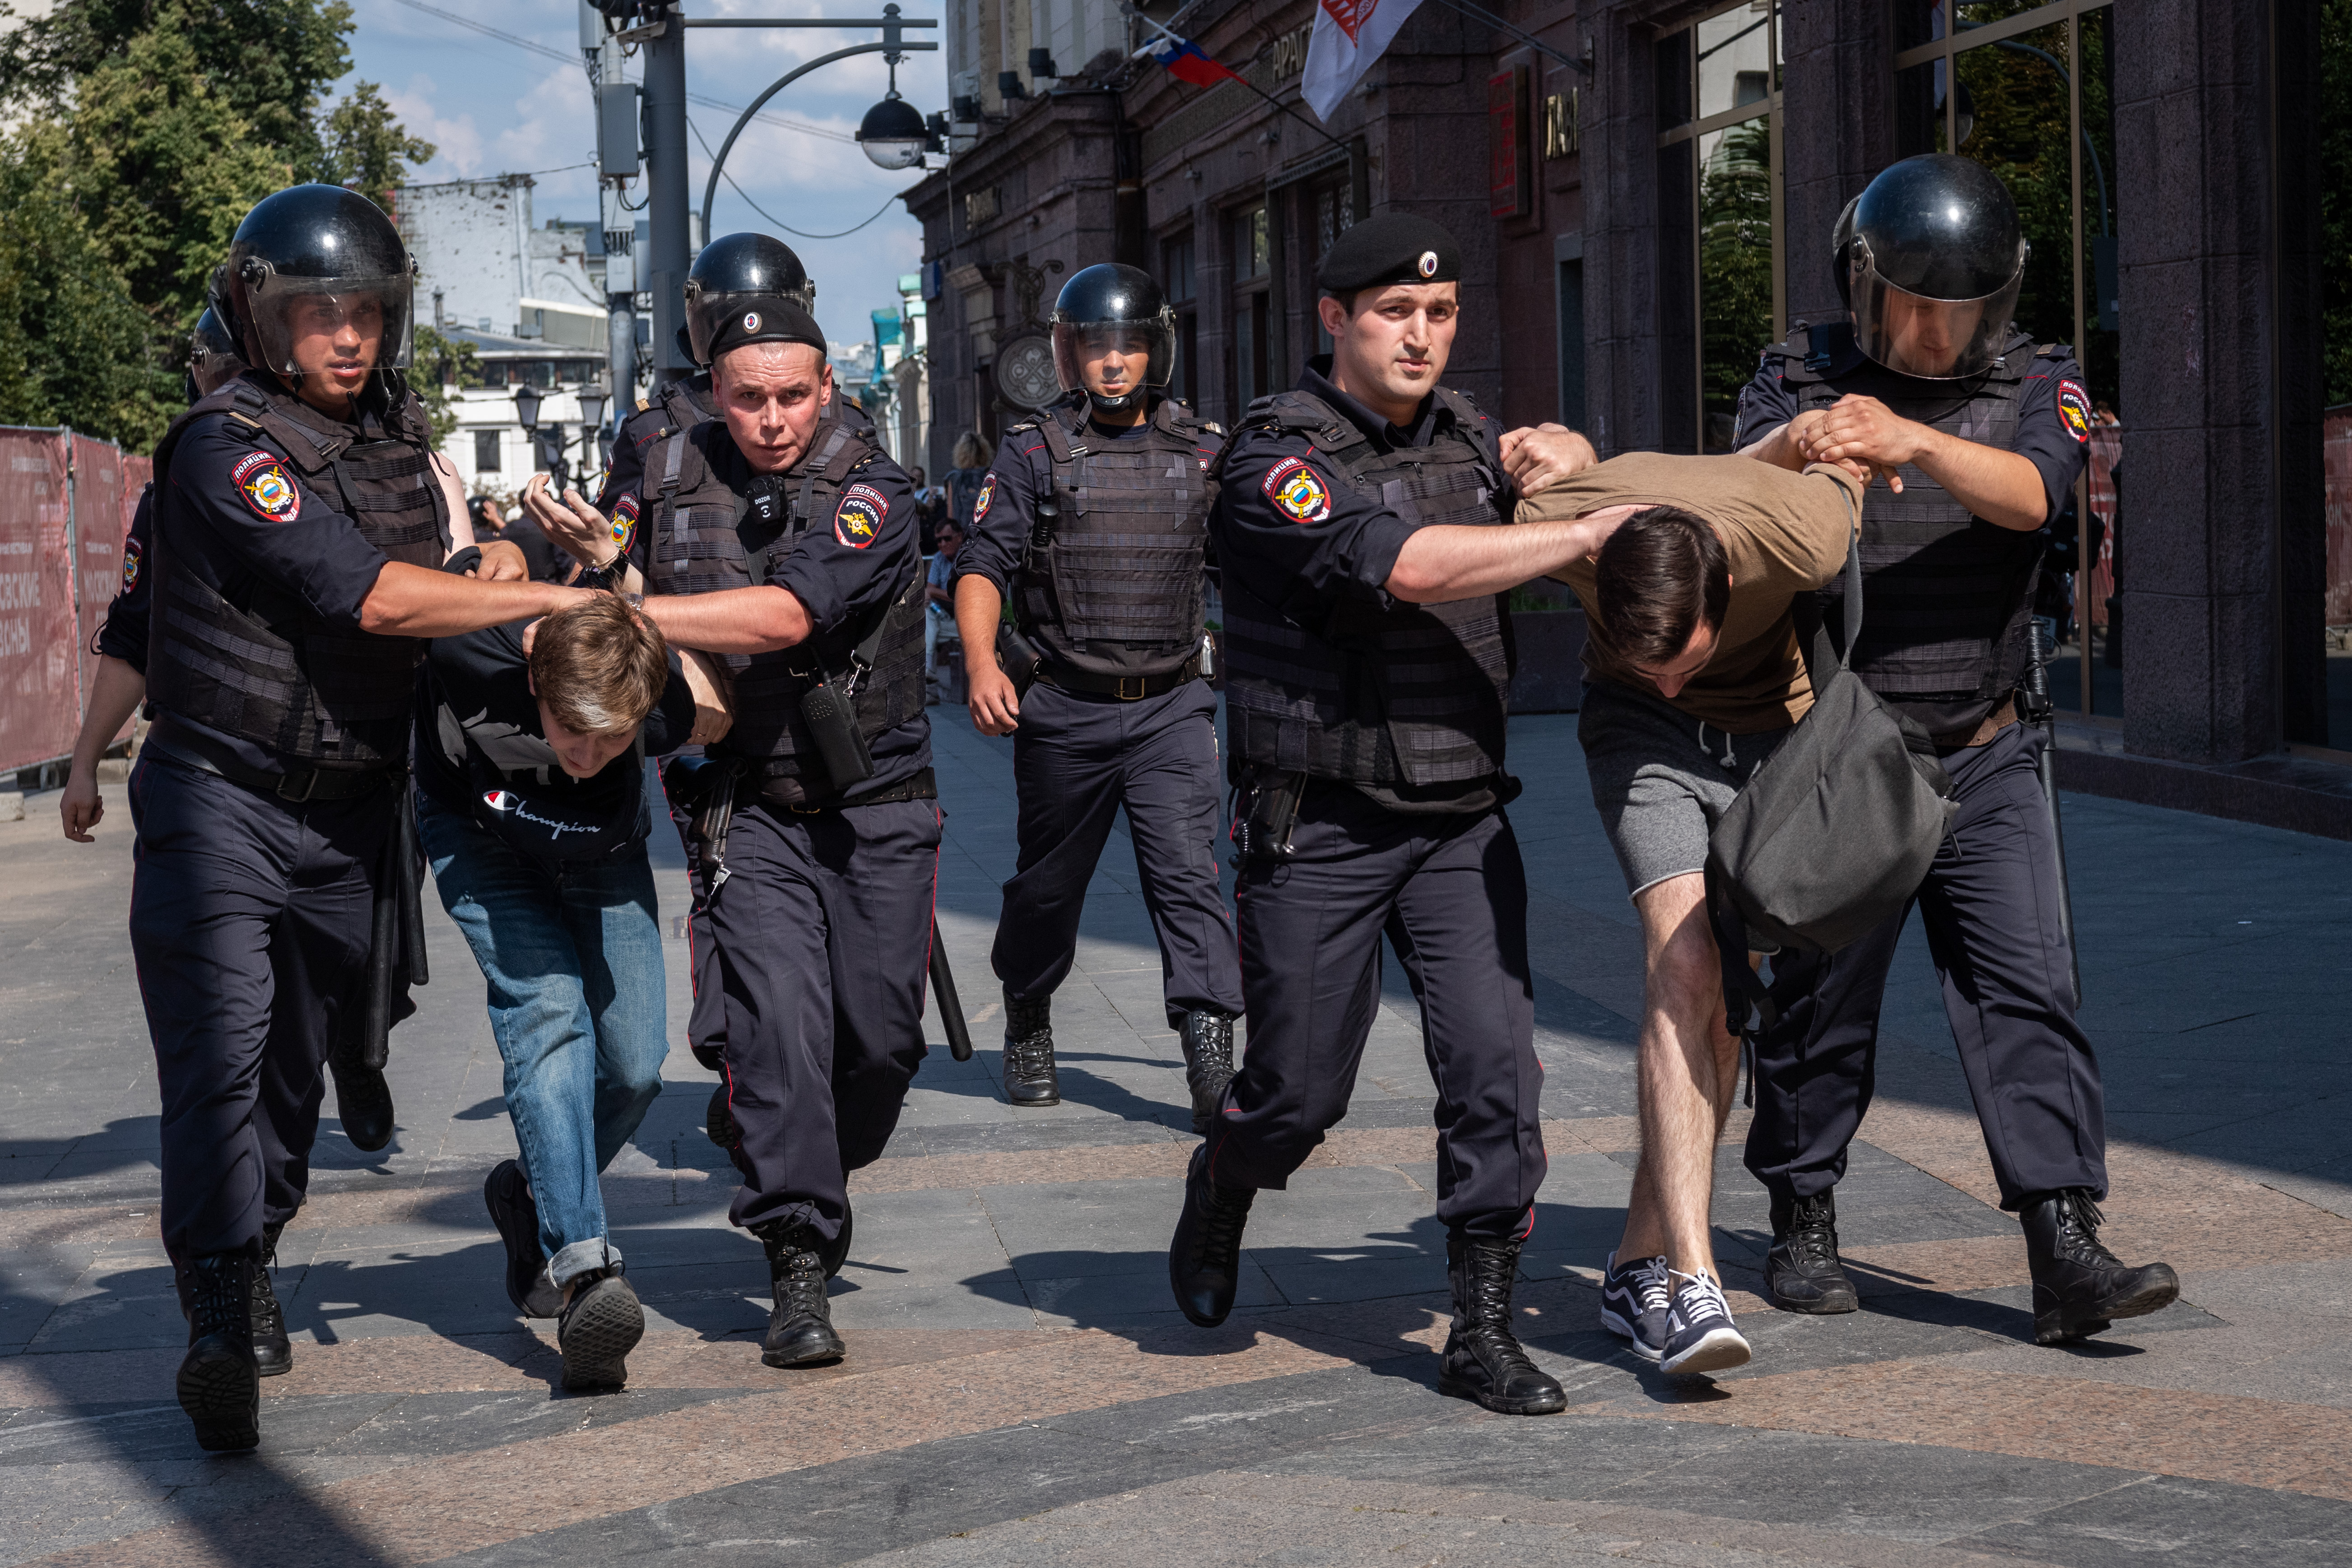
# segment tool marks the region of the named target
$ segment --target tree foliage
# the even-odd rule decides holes
[[[430,414],[435,445],[444,443],[457,426],[457,414],[446,390],[451,387],[480,384],[481,371],[477,345],[449,338],[433,327],[421,325],[415,329],[411,369],[407,379]]]
[[[205,285],[247,210],[273,191],[308,180],[347,184],[384,205],[411,166],[435,155],[432,145],[408,134],[375,85],[361,80],[331,102],[329,88],[350,68],[351,6],[334,0],[65,0],[45,16],[22,19],[0,58],[0,115],[16,127],[0,144],[0,188],[8,192],[12,231],[0,238],[8,279],[76,278],[79,307],[100,312],[89,330],[56,318],[67,312],[66,295],[0,294],[0,327],[14,323],[17,341],[0,348],[0,419],[64,422],[144,448],[159,436],[175,399],[187,331],[205,306]],[[101,368],[88,354],[101,342],[120,363]],[[141,329],[124,339],[126,300]]]

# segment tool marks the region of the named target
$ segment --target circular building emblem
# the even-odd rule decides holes
[[[1018,336],[1000,346],[994,368],[994,380],[1000,395],[1008,405],[1033,411],[1045,407],[1060,395],[1062,389],[1055,369],[1050,339],[1040,332]]]

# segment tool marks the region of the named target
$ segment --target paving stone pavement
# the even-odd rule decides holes
[[[2085,797],[2066,802],[2089,1024],[2107,1072],[2116,1250],[2179,1268],[2184,1300],[2075,1350],[2033,1347],[2019,1232],[1999,1210],[1924,947],[1913,931],[1888,1000],[1875,1104],[1839,1201],[1863,1311],[1827,1321],[1773,1313],[1753,1293],[1769,1226],[1730,1130],[1719,1161],[1718,1244],[1755,1362],[1718,1379],[1664,1379],[1596,1328],[1596,1268],[1616,1237],[1633,1160],[1632,1046],[1641,991],[1639,931],[1591,808],[1570,715],[1515,721],[1511,758],[1528,788],[1511,811],[1529,862],[1549,1174],[1524,1266],[1522,1331],[1572,1394],[1564,1416],[1502,1418],[1434,1393],[1444,1288],[1425,1065],[1395,965],[1349,1119],[1290,1188],[1257,1203],[1240,1308],[1222,1331],[1193,1331],[1171,1309],[1162,1260],[1191,1140],[1179,1053],[1126,839],[1117,835],[1091,891],[1077,969],[1055,1001],[1066,1103],[1016,1113],[1002,1100],[988,950],[1013,850],[1009,747],[936,710],[946,831],[938,905],[979,1053],[960,1066],[934,1041],[887,1157],[856,1178],[856,1244],[834,1300],[851,1353],[840,1367],[785,1374],[758,1364],[766,1279],[757,1247],[724,1223],[731,1173],[700,1130],[710,1083],[685,1049],[684,879],[674,842],[657,834],[674,1041],[663,1095],[606,1180],[614,1226],[651,1324],[623,1394],[563,1396],[551,1331],[509,1311],[480,1179],[513,1149],[477,970],[431,899],[433,984],[393,1042],[400,1134],[377,1156],[354,1152],[328,1107],[308,1205],[279,1248],[296,1370],[265,1385],[263,1451],[226,1458],[197,1451],[170,1392],[183,1330],[156,1230],[155,1090],[123,921],[132,863],[121,788],[93,847],[63,842],[47,795],[0,845],[0,1563],[540,1564],[1447,1563],[1888,1564],[2339,1563],[2352,1559],[2352,1060],[2338,1046],[2344,950],[2352,933],[2352,846]]]

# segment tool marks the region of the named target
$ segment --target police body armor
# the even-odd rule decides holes
[[[294,595],[266,583],[237,605],[174,561],[159,517],[155,541],[147,694],[158,707],[280,755],[331,768],[378,769],[406,764],[415,668],[425,650],[424,639],[382,636],[327,623]],[[421,403],[397,380],[383,437],[373,437],[247,375],[226,384],[174,421],[153,458],[158,494],[169,497],[168,468],[177,441],[198,416],[226,413],[230,426],[264,436],[313,494],[331,501],[392,562],[430,568],[446,559],[450,534],[446,497],[432,468],[430,425]]]
[[[648,455],[646,478],[653,505],[653,594],[699,594],[763,584],[803,531],[831,526],[841,498],[861,467],[880,458],[870,426],[829,416],[817,426],[806,455],[787,471],[730,485],[709,459],[707,442],[732,442],[717,418],[665,437]],[[802,699],[813,683],[851,672],[854,650],[877,629],[871,620],[835,628],[794,647],[751,656],[722,656],[732,678],[734,722],[724,741],[706,749],[757,763],[774,795],[820,801],[834,795],[802,710]],[[919,569],[885,607],[870,668],[862,671],[855,699],[855,721],[868,742],[925,711],[923,658],[924,578]],[[783,782],[806,781],[802,790]]]
[[[1928,475],[1909,464],[1901,468],[1902,493],[1874,489],[1863,512],[1860,543],[1868,613],[1850,665],[1873,690],[1893,700],[1960,705],[1949,716],[1971,729],[2017,689],[2027,666],[2032,590],[2043,544],[2040,533],[2005,529],[1973,516]],[[1866,359],[1832,379],[1836,364],[1854,354],[1849,327],[1801,327],[1788,342],[1766,353],[1782,360],[1782,376],[1797,392],[1798,410],[1825,409],[1850,392],[1876,396],[1898,416],[1970,441],[2008,451],[2016,437],[2022,387],[2035,360],[2069,353],[2017,333],[1982,377],[1958,383],[1925,382],[1892,374]],[[1841,626],[1842,582],[1822,590],[1826,625]]]
[[[1156,677],[1176,672],[1196,655],[1203,625],[1203,565],[1212,489],[1198,450],[1214,434],[1180,402],[1162,399],[1141,437],[1113,440],[1089,436],[1083,400],[1009,431],[1038,430],[1050,458],[1051,492],[1035,506],[1036,521],[1013,592],[1016,614],[1054,661],[1097,677]]]
[[[1226,685],[1230,742],[1236,761],[1360,784],[1428,786],[1475,781],[1502,772],[1513,656],[1506,602],[1499,595],[1433,605],[1346,600],[1321,627],[1302,628],[1255,596],[1229,572],[1224,580]],[[1508,521],[1497,500],[1507,491],[1492,424],[1462,395],[1440,388],[1434,395],[1444,419],[1429,446],[1381,452],[1359,426],[1311,395],[1292,390],[1253,403],[1242,426],[1286,430],[1309,438],[1318,463],[1413,523],[1498,527]]]

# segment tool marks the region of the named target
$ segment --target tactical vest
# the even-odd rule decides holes
[[[326,622],[295,595],[263,582],[241,605],[175,563],[165,517],[174,507],[167,471],[178,440],[197,417],[226,413],[229,427],[266,438],[314,496],[331,502],[391,562],[430,568],[446,559],[450,536],[446,500],[431,466],[430,421],[419,403],[397,382],[386,426],[394,435],[373,439],[250,376],[224,384],[175,420],[153,457],[159,507],[155,530],[148,696],[157,706],[292,760],[362,769],[405,763],[411,723],[415,669],[425,649],[423,639],[381,636]]]
[[[729,440],[723,422],[714,419],[663,437],[648,454],[646,482],[654,527],[650,594],[698,594],[762,584],[805,530],[831,527],[843,490],[870,464],[888,462],[874,445],[871,426],[830,416],[819,424],[803,460],[781,474],[730,486],[709,461],[706,442]],[[766,777],[824,781],[826,775],[801,711],[801,699],[813,683],[853,671],[853,651],[877,630],[871,619],[834,628],[792,648],[749,656],[722,656],[732,676],[734,721],[725,740],[708,750],[759,763]],[[924,712],[924,577],[919,567],[884,609],[871,666],[859,676],[855,700],[857,722],[867,742]],[[777,517],[764,523],[752,502],[761,493],[775,498]],[[810,790],[812,800],[832,793],[829,785]]]
[[[1900,494],[1874,486],[1863,510],[1860,542],[1867,613],[1851,666],[1872,689],[1888,698],[1984,702],[1990,710],[2017,688],[2027,666],[2032,589],[2044,542],[2039,532],[2006,529],[1977,518],[1918,467],[1905,465]],[[1943,384],[1897,376],[1870,363],[1832,379],[1833,356],[1848,341],[1840,330],[1801,328],[1766,355],[1781,359],[1781,375],[1797,392],[1798,411],[1826,408],[1850,391],[1878,396],[1895,415],[1970,441],[2006,450],[2014,445],[2023,384],[2034,360],[2067,355],[2067,348],[2044,344],[2028,354],[2031,337],[2020,332],[1983,376]],[[1843,588],[1840,581],[1822,590],[1826,624],[1837,627]]]
[[[1387,608],[1353,597],[1342,603],[1321,628],[1301,628],[1257,597],[1230,571],[1224,577],[1226,689],[1230,745],[1239,760],[1360,784],[1426,786],[1473,781],[1500,773],[1504,764],[1508,685],[1514,662],[1506,600],[1498,595],[1427,605],[1395,601]],[[1429,446],[1382,452],[1357,425],[1309,394],[1293,390],[1255,402],[1238,429],[1279,430],[1306,439],[1318,468],[1418,525],[1500,526],[1508,521],[1497,500],[1507,491],[1492,424],[1463,395],[1440,388],[1438,433]]]
[[[1162,400],[1141,436],[1112,441],[1086,429],[1085,405],[1053,411],[1008,433],[1038,432],[1049,455],[1050,496],[1038,498],[1031,537],[1013,588],[1016,614],[1053,659],[1097,676],[1166,675],[1181,668],[1198,647],[1203,623],[1203,572],[1211,488],[1197,448],[1215,433],[1173,398]]]
[[[705,420],[719,417],[709,371],[705,371],[688,378],[664,384],[655,394],[667,427],[673,431],[688,430]]]

